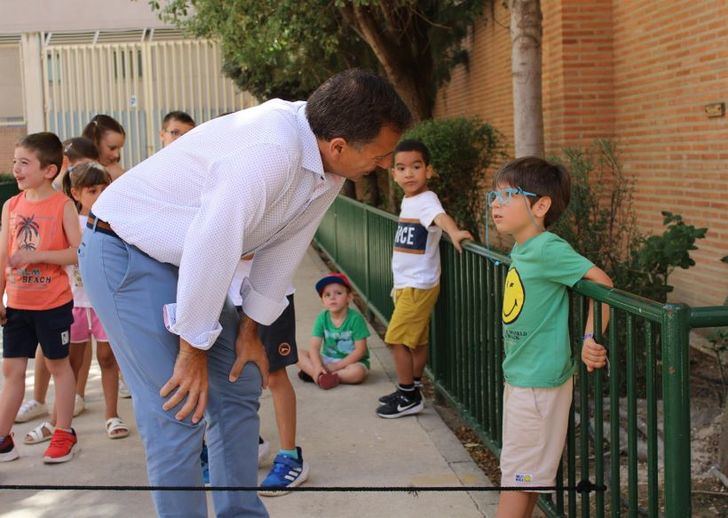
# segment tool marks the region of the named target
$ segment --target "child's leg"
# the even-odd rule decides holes
[[[400,385],[411,385],[414,381],[414,366],[412,350],[407,346],[400,344],[392,344],[390,347],[394,360],[397,377]]]
[[[62,429],[70,429],[72,420],[75,392],[75,377],[68,357],[60,359],[50,359],[46,358],[45,363],[54,381],[55,387],[55,400],[56,426]]]
[[[101,371],[101,379],[105,402],[105,420],[114,417],[118,417],[117,401],[118,397],[119,371],[117,364],[110,345],[108,342],[99,341],[97,344],[97,358]]]
[[[34,369],[34,376],[33,399],[40,403],[45,403],[45,402],[50,381],[50,373],[45,364],[45,359],[41,347],[37,347],[35,356]]]
[[[5,436],[9,434],[18,411],[22,403],[25,390],[25,375],[27,364],[27,358],[18,357],[20,358],[3,358],[3,375],[4,379],[2,391],[0,394],[0,436]]]
[[[93,355],[93,350],[92,341],[88,340],[87,346],[83,350],[83,355],[82,360],[78,369],[73,368],[76,376],[76,393],[83,398],[85,397],[85,391]]]
[[[289,379],[285,368],[282,368],[270,373],[269,378],[269,388],[272,395],[281,449],[286,450],[295,450],[296,446],[295,442],[296,432],[296,395]]]
[[[91,344],[85,341],[77,343],[71,342],[69,349],[69,357],[68,357],[74,376],[74,382],[78,379],[79,373],[83,363],[86,350]],[[75,393],[80,393],[75,388]]]
[[[424,373],[424,370],[427,363],[428,357],[428,346],[429,345],[425,344],[409,350],[412,354],[413,368],[413,377],[416,378],[421,379]]]
[[[351,364],[336,372],[342,383],[349,384],[358,384],[362,382],[366,379],[368,372],[367,368],[359,362]]]
[[[496,514],[496,518],[531,518],[539,493],[516,491],[505,491],[500,493],[499,503]]]
[[[308,350],[299,351],[299,356],[298,360],[297,367],[315,380],[318,374],[310,356],[312,353]]]

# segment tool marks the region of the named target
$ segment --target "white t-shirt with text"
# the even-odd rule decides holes
[[[436,194],[431,191],[426,191],[415,196],[403,198],[394,245],[392,268],[394,280],[394,288],[398,289],[408,287],[423,289],[433,288],[439,284],[441,270],[440,265],[439,242],[443,231],[434,224],[435,217],[445,212]]]

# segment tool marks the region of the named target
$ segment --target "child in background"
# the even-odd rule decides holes
[[[269,367],[268,387],[272,396],[279,438],[280,449],[268,474],[260,484],[261,488],[260,494],[264,496],[281,496],[287,493],[279,489],[298,486],[307,480],[310,466],[303,460],[302,449],[296,445],[296,395],[287,373],[286,367],[299,361],[296,342],[294,288],[290,286],[287,294],[288,305],[279,318],[269,326],[259,325],[258,334],[265,348]],[[231,300],[242,316],[242,305],[241,288],[251,269],[254,258],[252,254],[243,258],[238,264],[228,293]],[[269,443],[259,436],[259,464],[268,451]]]
[[[0,283],[0,294],[7,292],[7,309],[0,301],[0,321],[3,325],[3,367],[4,383],[0,397],[0,461],[12,461],[19,457],[11,432],[12,424],[23,399],[27,361],[34,356],[37,345],[41,346],[56,387],[56,404],[58,423],[44,456],[45,463],[66,462],[72,458],[77,448],[76,433],[71,427],[75,380],[68,358],[73,299],[67,275],[63,266],[77,263],[77,250],[81,237],[77,211],[72,201],[52,188],[52,181],[59,172],[63,162],[63,145],[53,133],[35,133],[23,138],[14,150],[13,173],[22,192],[8,200],[3,206],[0,233],[0,266],[4,274]]]
[[[96,114],[84,128],[82,135],[92,141],[98,150],[100,164],[104,166],[110,175],[113,181],[123,174],[124,170],[120,167],[121,151],[125,142],[125,131],[119,122],[107,115],[101,114]]]
[[[74,319],[70,333],[70,359],[77,381],[79,377],[78,371],[83,365],[82,360],[92,348],[91,337],[95,338],[97,343],[97,359],[101,369],[101,377],[106,409],[105,426],[107,435],[111,440],[129,436],[129,427],[119,418],[117,410],[118,386],[118,368],[106,335],[98,318],[91,307],[84,290],[78,267],[72,264],[66,268],[71,284],[74,301],[73,315]],[[63,188],[65,193],[73,198],[80,213],[79,218],[81,229],[85,227],[91,207],[101,193],[111,182],[111,178],[99,163],[88,162],[72,167],[64,178]],[[43,422],[27,433],[24,439],[24,444],[36,444],[50,439],[54,429],[56,418],[54,409],[50,420]]]
[[[47,415],[48,410],[45,402],[50,380],[50,373],[45,366],[45,359],[41,348],[37,347],[34,366],[34,375],[33,398],[24,402],[21,406],[15,419],[15,423],[23,423]],[[99,159],[98,151],[92,141],[83,137],[74,137],[63,142],[63,163],[61,171],[53,181],[53,188],[57,191],[63,191],[63,180],[68,170],[79,164]],[[74,401],[73,417],[77,416],[85,410],[85,389],[92,357],[91,348],[83,348],[84,354],[81,358],[73,354],[73,347],[71,347],[70,360],[76,379],[76,395]],[[35,427],[35,432],[42,431],[43,427]]]
[[[354,309],[350,308],[353,297],[351,284],[347,277],[340,273],[332,273],[317,281],[316,289],[326,309],[320,312],[313,326],[310,348],[301,352],[298,364],[300,378],[305,381],[316,382],[322,389],[331,389],[340,383],[351,384],[359,384],[365,380],[370,369],[369,356],[366,340],[370,334],[363,316]]]
[[[84,137],[74,137],[63,142],[64,150],[64,159],[62,168],[60,174],[54,179],[53,184],[54,189],[58,191],[63,191],[63,180],[68,169],[80,163],[99,160],[99,154],[97,149],[92,141]]]
[[[192,129],[197,125],[194,120],[188,113],[181,111],[171,111],[163,117],[162,128],[160,132],[160,138],[164,148],[180,137]]]
[[[497,230],[512,236],[516,242],[511,252],[512,261],[505,280],[502,314],[505,357],[503,361],[504,389],[501,465],[503,486],[521,486],[523,491],[502,491],[496,517],[530,517],[539,493],[528,490],[529,486],[554,486],[567,434],[569,412],[572,400],[574,363],[572,358],[568,326],[569,304],[567,289],[583,278],[611,286],[610,278],[587,259],[575,252],[567,242],[545,229],[556,222],[568,205],[570,198],[570,177],[563,167],[535,157],[524,157],[506,164],[494,177],[494,188],[487,200]],[[589,371],[606,365],[606,350],[594,340],[593,309],[590,305],[582,343],[582,358]],[[605,305],[602,321],[606,327],[610,309]]]
[[[429,319],[439,294],[440,266],[439,243],[443,229],[447,232],[456,250],[461,253],[461,240],[473,238],[468,231],[460,230],[452,218],[445,213],[436,194],[428,189],[427,182],[433,173],[429,150],[422,142],[415,140],[404,140],[394,149],[393,179],[404,191],[392,258],[394,310],[384,339],[393,355],[398,381],[397,391],[379,398],[380,405],[375,412],[381,418],[396,418],[421,412],[424,406],[420,392],[421,380],[428,357]]]

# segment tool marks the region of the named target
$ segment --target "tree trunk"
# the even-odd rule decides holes
[[[356,199],[356,193],[355,184],[350,180],[346,180],[341,190],[340,194],[353,199]]]
[[[388,32],[371,12],[372,6],[350,5],[341,6],[340,10],[344,18],[350,23],[352,27],[371,48],[378,60],[384,73],[411,112],[416,122],[431,118],[434,101],[431,85],[433,78],[432,72],[434,64],[429,56],[418,56],[412,55],[409,48],[397,39],[398,34],[390,28]]]
[[[539,0],[510,0],[512,53],[513,99],[515,153],[516,157],[529,156],[544,156],[541,72],[542,68],[542,14]]]

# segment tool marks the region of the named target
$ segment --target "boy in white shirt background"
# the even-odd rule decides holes
[[[395,240],[392,264],[394,279],[393,296],[395,307],[384,339],[393,355],[398,382],[397,390],[378,399],[381,404],[376,411],[378,416],[384,418],[396,418],[421,412],[424,406],[420,392],[421,380],[428,357],[429,320],[439,293],[440,264],[439,243],[443,230],[448,233],[456,249],[461,252],[461,240],[473,238],[468,231],[459,229],[454,220],[446,214],[436,194],[428,189],[427,182],[433,173],[429,150],[422,142],[415,140],[402,140],[395,149],[392,173],[394,180],[404,192]]]

